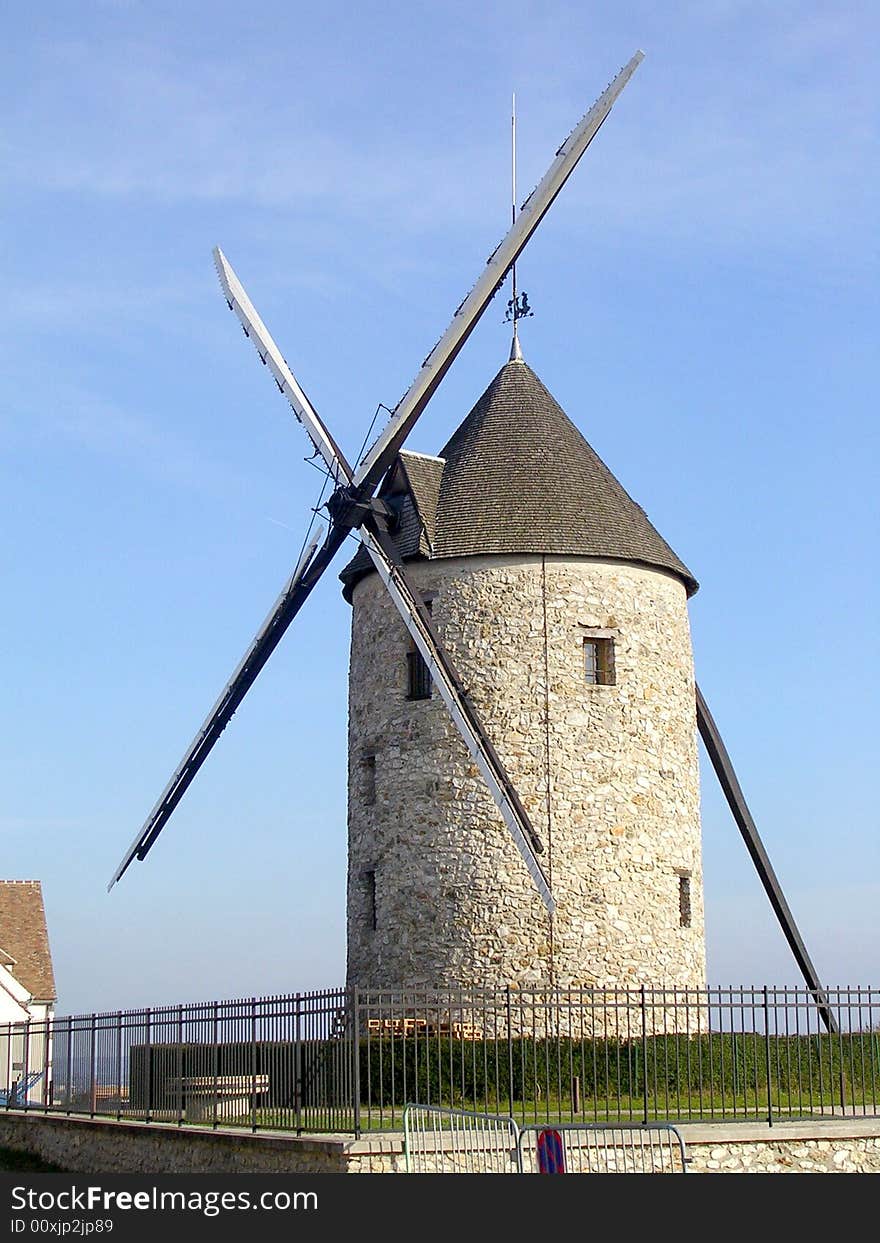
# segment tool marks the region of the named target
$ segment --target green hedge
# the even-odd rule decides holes
[[[360,1042],[361,1102],[377,1106],[409,1100],[449,1104],[514,1100],[569,1099],[574,1078],[578,1078],[582,1101],[644,1097],[646,1074],[648,1098],[709,1095],[736,1098],[767,1094],[768,1060],[771,1089],[777,1096],[839,1098],[842,1079],[848,1099],[880,1099],[880,1038],[876,1032],[849,1036],[771,1037],[768,1043],[762,1035],[721,1033],[692,1037],[669,1035],[632,1040],[598,1039],[571,1040],[563,1038],[466,1041],[448,1037],[383,1037]]]
[[[839,1101],[843,1091],[848,1102],[880,1101],[880,1032],[836,1036],[764,1037],[753,1033],[651,1036],[645,1040],[530,1038],[468,1040],[449,1036],[388,1036],[364,1038],[359,1042],[360,1104],[379,1107],[411,1101],[506,1108],[511,1094],[514,1102],[569,1101],[576,1078],[583,1104],[644,1098],[645,1090],[658,1109],[668,1100],[689,1101],[765,1099],[768,1094],[768,1058],[770,1095],[780,1102]],[[170,1043],[130,1049],[130,1101],[134,1107],[175,1110],[180,1104],[180,1089],[173,1081],[191,1075],[269,1075],[269,1091],[262,1104],[287,1108],[295,1104],[298,1078],[304,1090],[303,1106],[340,1106],[351,1103],[351,1069],[347,1043],[337,1040],[314,1040],[295,1045],[285,1041],[207,1045]]]

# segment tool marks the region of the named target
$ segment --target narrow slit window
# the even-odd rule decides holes
[[[374,805],[376,801],[376,753],[365,753],[362,758],[361,764],[363,777],[363,801],[365,805]]]
[[[586,683],[590,685],[613,685],[615,681],[614,646],[614,639],[603,637],[586,637],[584,641],[584,674]]]
[[[678,879],[679,885],[679,917],[680,927],[691,928],[692,917],[691,898],[691,878],[689,874],[679,873]]]
[[[432,680],[428,667],[414,643],[411,642],[407,657],[407,699],[412,700],[424,700],[432,697]],[[427,612],[431,615],[433,598],[424,598],[423,603]]]
[[[367,925],[374,932],[377,928],[376,876],[375,868],[365,871],[364,876],[367,901]]]

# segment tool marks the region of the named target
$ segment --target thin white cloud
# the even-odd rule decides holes
[[[84,817],[47,817],[36,816],[32,817],[0,817],[0,834],[7,833],[31,832],[74,829],[84,827],[90,822]]]
[[[14,308],[16,324],[42,329],[118,332],[121,319],[131,325],[148,322],[158,313],[178,312],[191,305],[198,290],[186,288],[179,279],[161,284],[134,285],[122,276],[117,280],[100,274],[87,278],[67,278],[51,282],[7,283],[7,303]]]
[[[253,86],[237,70],[179,64],[153,48],[108,46],[101,51],[74,42],[50,49],[31,98],[18,104],[30,117],[7,156],[7,173],[21,185],[48,191],[167,205],[223,203],[349,223],[356,219],[389,232],[447,230],[486,220],[486,202],[503,198],[497,183],[504,163],[496,135],[475,126],[457,135],[455,149],[434,150],[401,119],[377,136],[322,119],[320,102],[301,103],[307,88],[276,100],[271,111],[254,101]],[[670,80],[666,61],[638,77],[589,158],[593,173],[577,174],[566,197],[591,212],[586,228],[612,227],[647,236],[687,236],[695,246],[701,239],[793,243],[847,235],[847,221],[865,219],[871,165],[877,150],[874,76],[852,26],[841,15],[815,14],[782,22],[753,64],[745,53],[733,57],[721,76],[714,61],[694,59],[691,75]],[[535,92],[525,130],[532,136],[520,157],[525,179],[539,176],[547,160],[547,133],[557,142],[587,102],[578,96],[583,75],[570,48],[557,58],[558,79],[544,92]],[[54,92],[46,84],[62,77],[71,84],[71,112],[58,127]],[[813,62],[823,47],[830,58],[827,73],[816,72]]]
[[[65,377],[56,385],[43,385],[37,393],[24,381],[18,387],[20,399],[0,409],[0,430],[7,446],[17,441],[32,444],[43,439],[66,442],[99,457],[107,459],[139,477],[171,483],[202,495],[229,498],[247,494],[252,485],[243,472],[239,473],[211,455],[210,446],[194,444],[175,431],[159,411],[155,417],[127,408]]]

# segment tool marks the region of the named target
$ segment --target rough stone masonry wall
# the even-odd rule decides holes
[[[0,1146],[31,1154],[67,1172],[94,1174],[156,1173],[192,1174],[203,1173],[309,1173],[346,1172],[344,1140],[330,1141],[224,1132],[168,1125],[0,1112]]]
[[[350,672],[348,982],[379,988],[555,984],[564,987],[705,986],[705,959],[693,665],[684,586],[671,575],[627,564],[558,557],[495,556],[414,563],[410,568],[419,590],[432,596],[436,625],[545,845],[545,861],[559,907],[554,929],[489,794],[436,692],[431,701],[406,700],[408,635],[376,574],[367,577],[355,588]],[[590,629],[615,639],[616,685],[587,686],[583,666],[583,639]],[[680,927],[679,872],[690,873],[692,926]],[[364,760],[375,755],[373,773]]]
[[[689,1150],[692,1156],[690,1173],[880,1173],[880,1137],[858,1139],[854,1138],[837,1140],[817,1138],[788,1141],[753,1143],[720,1142],[713,1145],[692,1146]]]
[[[388,1134],[357,1140],[347,1137],[295,1136],[223,1132],[207,1133],[202,1129],[164,1125],[56,1117],[0,1111],[0,1146],[30,1153],[69,1172],[93,1174],[298,1173],[405,1173],[406,1166],[401,1135]],[[774,1128],[746,1123],[680,1126],[693,1173],[880,1173],[880,1122],[877,1118],[783,1124]],[[461,1156],[449,1150],[436,1158],[437,1169],[447,1170]]]

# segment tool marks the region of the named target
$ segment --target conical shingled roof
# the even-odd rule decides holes
[[[401,453],[401,464],[423,530],[430,534],[430,558],[494,554],[531,553],[594,557],[628,561],[669,571],[682,579],[690,596],[697,590],[697,581],[600,459],[529,366],[521,361],[510,361],[502,368],[436,459],[422,459],[419,470],[406,469],[412,455]],[[342,572],[346,596],[370,565],[358,556]],[[425,555],[424,537],[415,546],[401,547],[403,557]],[[419,487],[428,478],[430,486]]]

